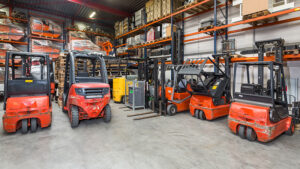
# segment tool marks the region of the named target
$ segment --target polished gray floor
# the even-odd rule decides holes
[[[123,105],[111,103],[113,118],[110,124],[104,123],[102,119],[88,120],[81,122],[78,128],[72,130],[67,116],[58,108],[57,104],[53,104],[53,122],[51,128],[44,129],[40,129],[35,133],[29,133],[24,135],[19,132],[12,134],[6,134],[3,130],[1,121],[0,134],[0,169],[112,169],[194,169],[199,168],[208,169],[212,168],[229,169],[242,168],[283,169],[291,169],[300,168],[300,131],[293,136],[282,135],[277,139],[272,142],[265,144],[243,140],[229,131],[226,118],[221,119],[210,122],[206,121],[201,121],[192,117],[187,113],[181,113],[172,117],[160,117],[138,121],[134,121],[126,115],[133,112],[120,110]],[[3,110],[0,114],[2,116]]]

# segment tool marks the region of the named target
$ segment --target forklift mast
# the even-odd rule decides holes
[[[279,63],[283,63],[283,55],[284,43],[284,39],[279,38],[277,39],[267,40],[263,41],[259,41],[255,42],[256,47],[257,45],[258,51],[258,61],[264,61],[264,54],[266,50],[266,48],[265,50],[266,45],[271,45],[274,47],[275,55],[275,62]],[[281,72],[277,71],[275,71],[275,77],[280,80],[278,80],[275,85],[275,89],[280,89],[275,91],[277,92],[276,96],[276,99],[281,100],[282,98],[282,93],[281,84],[286,82],[282,79],[281,74]],[[262,87],[264,83],[264,70],[262,65],[258,66],[258,85],[259,83]],[[287,99],[286,97],[285,100]]]

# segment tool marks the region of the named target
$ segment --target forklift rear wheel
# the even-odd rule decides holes
[[[31,132],[36,132],[37,130],[37,119],[36,118],[32,118],[30,121],[30,128]]]
[[[287,135],[292,136],[294,133],[295,129],[295,125],[293,121],[292,121],[290,126],[288,130],[286,132]]]
[[[107,105],[105,108],[104,117],[103,118],[104,122],[108,123],[109,122],[111,121],[111,110],[110,105]]]
[[[22,133],[24,134],[28,132],[28,120],[27,119],[23,119],[21,123],[22,123]]]
[[[176,114],[177,110],[177,107],[173,104],[171,104],[167,106],[167,111],[168,115],[172,116]]]
[[[151,110],[152,108],[152,100],[149,100],[148,105]]]
[[[199,109],[195,110],[194,116],[195,118],[199,118],[199,110],[197,110]]]
[[[199,113],[199,118],[202,120],[206,120],[206,117],[204,111],[200,110]]]
[[[71,109],[71,117],[72,115],[71,120],[71,127],[73,128],[78,127],[79,123],[79,114],[78,107],[76,106],[72,106]]]
[[[238,133],[241,138],[244,139],[246,138],[246,133],[245,135],[246,127],[243,125],[239,125],[238,129]]]
[[[256,139],[256,134],[254,130],[250,127],[247,127],[246,134],[247,139],[250,141],[255,141]]]

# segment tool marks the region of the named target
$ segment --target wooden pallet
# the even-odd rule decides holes
[[[208,30],[214,28],[214,25],[208,25],[210,26],[203,27],[198,29],[199,32],[202,31]],[[225,29],[219,29],[221,30],[217,30],[217,34],[220,35],[222,35],[225,31]],[[211,36],[212,36],[214,35],[214,31],[212,31],[204,33],[207,34]]]
[[[253,19],[259,17],[268,15],[271,13],[267,10],[263,10],[265,11],[260,11],[255,13],[243,16],[243,20]],[[278,21],[278,17],[273,17],[269,18],[262,20],[257,21],[249,23],[250,25],[255,26],[262,25],[268,23],[270,23]]]
[[[296,124],[295,126],[295,130],[300,131],[300,124]]]
[[[284,55],[296,55],[300,53],[299,49],[295,49],[293,50],[287,50],[283,51]],[[275,52],[273,51],[269,51],[271,52],[266,52],[266,56],[269,57],[270,56],[274,56],[275,54]]]

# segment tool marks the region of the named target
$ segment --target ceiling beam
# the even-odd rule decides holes
[[[129,17],[130,15],[130,13],[126,12],[116,9],[102,5],[98,3],[93,2],[89,0],[68,0],[68,2],[79,4],[90,8],[106,12],[125,17]]]

